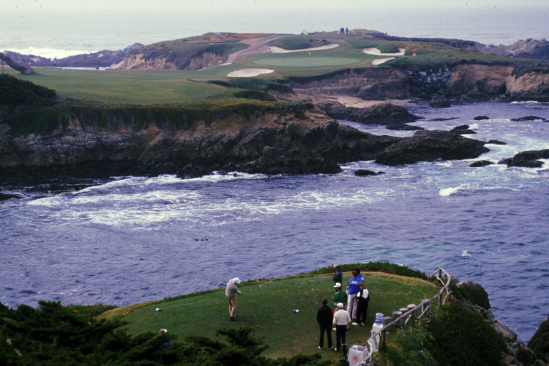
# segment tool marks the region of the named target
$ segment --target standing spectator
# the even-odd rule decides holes
[[[416,49],[413,49],[413,55],[415,58],[416,54]]]
[[[351,319],[348,312],[344,308],[343,303],[338,303],[336,312],[333,319],[333,323],[336,327],[336,347],[335,351],[337,352],[341,350],[341,345],[346,343],[346,333],[348,324],[351,322]]]
[[[357,277],[359,281],[359,283],[362,282],[364,282],[364,275],[361,274],[360,269],[359,270],[358,268],[354,270],[357,272]]]
[[[339,265],[335,265],[334,267],[336,271],[335,272],[332,278],[333,278],[334,285],[336,283],[342,283],[342,272]]]
[[[339,303],[343,303],[345,307],[347,303],[347,294],[341,288],[341,283],[336,283],[334,286],[335,289],[335,293],[333,297],[334,306],[337,307],[338,302]]]
[[[236,294],[237,293],[241,296],[241,292],[236,285],[240,283],[240,279],[237,277],[228,281],[225,293],[227,298],[229,302],[229,309],[230,321],[237,321],[236,316],[237,305]]]
[[[365,287],[364,281],[359,284],[360,290],[357,296],[357,315],[356,322],[364,326],[366,321],[368,305],[369,303],[369,291]]]
[[[352,272],[352,277],[349,281],[348,293],[347,308],[349,313],[353,320],[353,325],[359,325],[356,322],[356,294],[360,291],[359,284],[360,283],[357,277],[358,275],[355,269]]]
[[[317,321],[319,325],[320,331],[319,349],[323,349],[324,339],[324,334],[326,331],[328,343],[328,348],[332,350],[332,344],[331,329],[333,318],[333,314],[331,308],[327,306],[327,302],[328,302],[327,298],[322,298],[322,306],[319,307],[317,313]]]

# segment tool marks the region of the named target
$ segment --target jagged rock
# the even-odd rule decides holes
[[[381,103],[369,108],[360,108],[346,107],[339,103],[335,102],[330,102],[317,105],[320,109],[324,111],[331,117],[337,119],[344,119],[349,121],[358,122],[366,124],[378,124],[382,125],[397,124],[403,124],[407,122],[413,122],[419,119],[418,117],[408,112],[408,111],[405,107],[387,103]]]
[[[479,160],[481,161],[477,161],[470,164],[469,167],[481,167],[490,165],[494,164],[493,162],[486,160]]]
[[[385,127],[390,130],[394,130],[411,131],[419,131],[424,130],[424,128],[417,126],[412,126],[405,123],[394,123],[390,124],[387,124]]]
[[[549,362],[549,319],[541,323],[538,329],[534,335],[528,343],[528,347],[533,350],[536,354],[536,356],[546,362]]]
[[[221,170],[259,172],[271,174],[286,173],[335,173],[340,169],[336,163],[372,159],[387,147],[401,140],[397,137],[372,135],[338,123],[315,109],[308,109],[301,118],[290,115],[282,117],[276,112],[260,113],[254,116],[229,115],[205,122],[201,120],[181,129],[161,128],[150,120],[146,129],[136,130],[111,116],[101,117],[113,122],[109,128],[97,128],[98,123],[77,109],[66,130],[57,130],[49,135],[12,136],[7,125],[0,125],[0,178],[21,183],[46,181],[50,178],[61,176],[90,177],[106,177],[114,175],[141,175],[176,174],[181,177],[194,177]]]
[[[446,98],[439,96],[434,96],[431,98],[430,105],[431,107],[436,108],[446,108],[451,107],[450,103]]]
[[[506,143],[498,140],[490,140],[486,143],[488,144],[503,145],[507,145]]]
[[[538,59],[549,59],[549,42],[544,39],[540,40],[536,40],[529,38],[525,40],[519,40],[510,45],[498,45],[500,46],[477,44],[476,48],[482,52],[491,53],[502,56],[516,57]]]
[[[0,202],[3,201],[11,199],[20,199],[21,197],[22,196],[10,194],[0,193]]]
[[[507,164],[508,167],[514,166],[521,167],[531,167],[538,168],[543,166],[543,162],[536,159],[545,159],[549,158],[549,149],[545,149],[547,150],[529,151],[521,152],[517,154],[512,158],[504,159],[498,163],[503,164]]]
[[[385,174],[385,172],[381,171],[377,172],[377,173],[373,171],[361,169],[357,169],[354,174],[357,176],[369,176]]]
[[[341,170],[340,166],[332,160],[325,159],[316,152],[298,147],[287,150],[275,147],[265,146],[262,156],[256,160],[246,164],[247,170],[252,173],[281,174],[279,173],[290,174],[325,173],[339,173]]]
[[[465,134],[476,134],[476,132],[470,129],[469,126],[470,125],[461,125],[456,127],[451,130],[452,131],[456,132],[462,135]]]
[[[380,164],[391,165],[413,164],[419,161],[433,161],[438,159],[451,160],[474,158],[489,150],[484,147],[484,142],[462,137],[458,133],[450,131],[418,131],[411,137],[404,138],[399,142],[392,145],[385,149],[381,154],[376,157],[376,162]]]
[[[487,120],[491,119],[487,116],[476,116],[478,117],[474,117],[473,120],[479,121],[480,120]]]
[[[487,293],[481,285],[470,281],[462,281],[457,284],[458,287],[468,293],[470,301],[480,306],[485,309],[489,309],[491,308],[488,297]]]
[[[517,335],[504,324],[496,320],[493,324],[494,328],[499,333],[501,334],[505,341],[509,341],[513,342],[517,339]]]
[[[516,348],[516,356],[519,362],[523,363],[525,365],[533,365],[536,360],[536,356],[533,350],[527,347],[522,342],[518,342],[518,344]]]
[[[528,121],[532,121],[537,120],[546,121],[545,119],[540,117],[534,116],[524,116],[526,117],[515,118],[511,118],[511,121],[516,122]]]

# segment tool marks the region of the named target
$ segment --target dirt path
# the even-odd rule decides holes
[[[255,38],[241,41],[241,43],[249,44],[249,47],[243,50],[238,51],[230,54],[228,58],[227,63],[232,63],[242,56],[247,56],[255,54],[266,53],[270,53],[269,47],[266,45],[277,39],[283,36],[274,36],[276,37],[259,38]]]

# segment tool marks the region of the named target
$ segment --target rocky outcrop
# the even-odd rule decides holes
[[[536,357],[542,360],[547,363],[549,363],[549,319],[542,323],[528,344],[528,347],[535,353]]]
[[[486,53],[490,53],[502,56],[527,58],[536,59],[549,59],[549,43],[546,39],[537,40],[529,38],[525,40],[520,40],[508,46],[502,45],[497,46],[492,44],[490,45],[477,44],[476,47],[479,51]]]
[[[144,44],[136,43],[121,50],[112,51],[104,50],[93,53],[76,55],[53,60],[58,67],[109,67],[112,65],[120,63],[127,57],[128,57],[136,50],[144,46],[142,45]]]
[[[458,133],[462,135],[467,134],[476,134],[476,132],[475,131],[470,129],[469,125],[461,125],[452,129],[451,131]]]
[[[399,142],[392,145],[386,149],[376,157],[375,161],[380,164],[391,165],[413,164],[419,161],[433,161],[438,159],[451,160],[475,158],[488,151],[484,142],[463,137],[458,133],[454,131],[418,131],[412,137],[404,138]]]
[[[340,119],[368,124],[384,125],[396,129],[422,130],[422,127],[410,126],[406,125],[406,123],[415,121],[421,118],[408,112],[405,107],[387,103],[382,103],[366,108],[362,108],[346,107],[342,104],[332,100],[328,101],[315,103],[317,107],[325,112],[331,117],[336,119]]]
[[[128,56],[118,63],[111,66],[111,69],[116,70],[170,70],[174,71],[179,69],[174,62],[170,62],[165,58],[147,58],[145,54],[140,53]]]
[[[297,77],[288,79],[288,85],[297,92],[308,95],[343,95],[357,97],[368,100],[403,99],[411,98],[409,79],[405,73],[397,69],[383,68],[366,68],[364,69],[346,70],[342,72],[336,72],[332,76],[319,78],[301,78]]]
[[[490,165],[493,165],[494,163],[490,161],[486,160],[479,160],[481,161],[477,161],[470,164],[469,167],[482,167]]]
[[[71,120],[67,129],[46,135],[11,136],[5,123],[0,129],[0,177],[17,181],[39,180],[54,176],[67,175],[89,177],[129,174],[177,174],[181,176],[191,176],[207,174],[216,170],[291,174],[314,173],[335,173],[341,171],[337,163],[359,160],[371,160],[388,146],[400,140],[396,137],[371,135],[337,123],[315,109],[308,109],[300,119],[289,114],[283,117],[278,113],[264,112],[249,116],[229,116],[208,121],[200,120],[182,129],[162,128],[150,121],[145,129],[135,130],[129,125],[105,116],[110,122],[106,127],[100,128],[92,121],[85,121],[82,113],[72,112],[79,117]]]
[[[355,176],[367,176],[382,175],[386,173],[382,171],[377,172],[377,173],[373,171],[363,169],[359,169],[354,172]]]
[[[490,309],[491,307],[489,301],[488,295],[482,286],[478,284],[471,281],[461,281],[456,284],[456,286],[467,293],[469,297],[468,299],[475,304],[480,306],[485,309]]]
[[[501,164],[507,164],[508,167],[514,166],[521,167],[531,167],[538,168],[543,166],[543,162],[537,159],[549,159],[549,149],[545,150],[531,151],[527,151],[521,152],[517,154],[512,158],[505,159],[499,162]]]
[[[549,354],[544,354],[542,349],[540,353],[537,348],[534,348],[531,340],[528,346],[518,339],[517,334],[504,324],[497,320],[490,309],[489,299],[487,293],[481,285],[470,281],[459,282],[456,278],[458,292],[453,291],[451,301],[457,303],[478,313],[486,322],[492,326],[502,339],[506,347],[501,357],[500,364],[508,366],[514,365],[519,366],[541,366],[545,364],[545,359]],[[549,324],[549,321],[541,324],[540,330],[545,323]],[[533,343],[537,346],[537,342]]]
[[[437,95],[436,95],[432,97],[430,102],[430,106],[434,108],[447,108],[451,106],[450,102],[445,98],[441,96]]]

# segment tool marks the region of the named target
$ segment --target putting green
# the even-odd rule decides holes
[[[336,58],[324,57],[306,56],[308,57],[290,58],[264,59],[257,60],[254,63],[261,65],[277,66],[288,67],[309,67],[330,66],[347,65],[357,63],[361,61],[359,59],[345,58]]]

